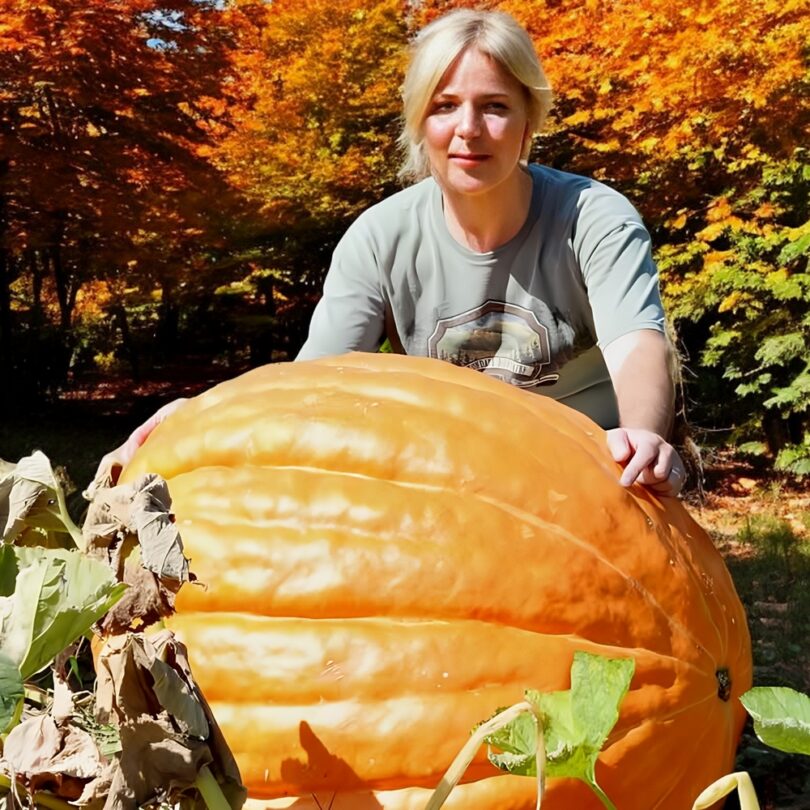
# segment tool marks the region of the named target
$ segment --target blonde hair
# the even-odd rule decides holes
[[[442,77],[457,58],[469,48],[474,47],[495,60],[523,86],[527,104],[528,134],[522,158],[528,158],[532,135],[541,129],[551,106],[552,96],[551,90],[529,35],[511,16],[502,12],[459,9],[445,14],[423,28],[412,42],[409,66],[402,86],[403,124],[398,142],[405,158],[398,177],[404,181],[418,181],[430,175],[430,166],[423,146],[422,125],[431,100]]]

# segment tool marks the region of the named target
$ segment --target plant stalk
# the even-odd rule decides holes
[[[58,517],[62,522],[79,550],[85,553],[86,549],[86,545],[82,531],[76,526],[71,517],[68,510],[63,490],[61,486],[57,486],[56,489],[57,500],[59,509]]]
[[[76,810],[76,806],[52,794],[45,792],[39,792],[31,794],[22,786],[17,784],[12,788],[12,781],[6,774],[0,774],[0,790],[11,792],[13,789],[23,799],[30,797],[35,807],[43,807],[49,810]]]
[[[607,810],[617,810],[617,809],[610,799],[596,782],[589,782],[589,785]]]
[[[504,710],[477,728],[446,771],[427,803],[425,810],[439,810],[443,805],[452,790],[458,783],[469,766],[486,737],[494,733],[508,724],[522,713],[529,712],[534,716],[534,710],[531,704],[527,702],[521,702]]]
[[[224,794],[219,784],[207,766],[203,766],[200,770],[194,784],[199,791],[208,809],[209,810],[231,810],[231,806]]]

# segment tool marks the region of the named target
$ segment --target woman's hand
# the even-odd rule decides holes
[[[188,400],[179,397],[163,406],[141,425],[135,429],[124,443],[104,456],[100,462],[93,481],[88,490],[91,496],[96,489],[115,485],[122,470],[129,462],[154,429],[172,413]]]
[[[646,429],[617,428],[607,431],[607,445],[615,461],[625,466],[619,482],[624,486],[630,486],[635,483],[642,484],[660,495],[677,496],[685,483],[686,476],[685,467],[676,450],[658,434]]]

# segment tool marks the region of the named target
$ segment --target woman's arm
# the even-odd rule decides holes
[[[666,440],[672,428],[674,405],[674,391],[671,369],[671,348],[664,334],[655,330],[643,329],[626,334],[609,343],[602,351],[616,392],[621,427],[608,431],[608,446],[615,460],[625,466],[620,482],[626,486],[638,482],[661,494],[676,496],[684,484],[685,472],[683,463],[675,450]]]

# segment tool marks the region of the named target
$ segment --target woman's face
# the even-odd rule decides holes
[[[476,195],[491,191],[515,176],[528,132],[526,103],[523,86],[495,60],[473,47],[463,52],[442,77],[431,100],[423,125],[424,146],[433,174],[445,193]]]

